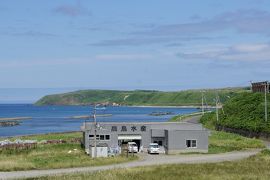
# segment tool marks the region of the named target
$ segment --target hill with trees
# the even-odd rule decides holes
[[[60,94],[48,95],[42,98],[35,103],[37,105],[87,105],[97,103],[103,103],[111,105],[114,104],[118,105],[143,106],[201,106],[201,94],[203,90],[204,92],[205,98],[209,105],[214,105],[214,100],[217,92],[220,97],[221,101],[223,102],[239,93],[248,91],[248,88],[225,88],[223,89],[219,89],[189,90],[174,92],[155,91],[147,90],[122,91],[114,90],[83,90],[72,92]]]

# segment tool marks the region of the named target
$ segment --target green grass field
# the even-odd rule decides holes
[[[18,152],[12,151],[4,151],[0,152],[0,171],[28,170],[33,169],[46,169],[75,167],[90,166],[95,166],[118,163],[129,161],[137,159],[137,157],[130,157],[128,158],[120,156],[107,158],[92,159],[83,152],[85,151],[81,148],[79,143],[67,143],[65,144],[49,144],[45,145],[39,144],[37,149],[27,150],[22,150]],[[237,135],[229,133],[213,131],[209,139],[209,154],[218,153],[222,153],[231,151],[242,150],[253,148],[263,148],[264,144],[260,140],[247,138]],[[76,137],[77,138],[81,136],[81,132],[75,132],[73,133],[63,133],[40,135],[29,136],[25,136],[19,139],[32,139],[41,141],[42,140],[62,139],[69,140]],[[75,152],[74,149],[78,149]]]
[[[125,162],[137,159],[137,156],[127,158],[124,156],[120,156],[105,158],[101,158],[93,159],[89,156],[85,154],[84,150],[79,143],[73,143],[69,142],[64,144],[38,144],[37,149],[23,150],[16,151],[14,150],[6,150],[0,151],[0,171],[15,171],[19,170],[42,169],[65,168],[73,167],[96,166],[119,163]],[[26,136],[21,137],[11,138],[11,140],[18,139],[39,140],[37,141],[46,140],[57,140],[61,139],[66,140],[70,140],[74,138],[78,138],[82,136],[82,132],[74,132],[72,133],[60,133],[40,135]]]
[[[101,172],[91,173],[80,173],[76,174],[55,176],[45,177],[37,178],[43,180],[78,179],[77,180],[81,179],[102,180],[124,180],[128,179],[137,180],[165,180],[192,179],[196,180],[200,179],[204,180],[235,179],[263,179],[267,180],[270,176],[270,150],[264,150],[258,154],[247,159],[237,161],[233,162],[211,163],[195,164],[186,164],[166,165],[146,167],[142,167],[125,169],[110,170]]]
[[[39,140],[37,141],[46,140],[61,140],[59,139],[66,140],[70,140],[74,138],[81,138],[82,136],[82,132],[66,132],[64,133],[55,133],[43,134],[31,135],[21,136],[17,136],[9,138],[0,138],[0,140],[4,140],[6,139],[13,140],[17,139],[26,140]]]
[[[15,171],[19,170],[42,169],[46,169],[63,168],[74,167],[93,166],[97,166],[124,162],[137,159],[137,156],[127,158],[124,156],[120,156],[105,158],[101,158],[93,159],[84,153],[79,144],[72,144],[67,144],[43,145],[38,145],[38,149],[27,150],[19,152],[11,152],[9,151],[0,153],[0,171]],[[71,153],[68,152],[71,151]]]
[[[250,149],[259,148],[265,148],[263,141],[253,138],[247,138],[236,134],[223,132],[221,131],[212,131],[210,136],[209,137],[209,149],[208,153],[210,154],[223,153],[233,151],[237,151]]]
[[[137,157],[130,157],[128,158],[120,156],[107,158],[93,159],[86,155],[81,147],[79,143],[72,143],[71,142],[64,144],[38,144],[38,147],[36,149],[15,151],[0,151],[0,171],[28,170],[33,169],[46,169],[75,167],[90,166],[95,166],[118,163],[129,161],[137,159]],[[242,137],[242,136],[234,134],[222,132],[212,131],[211,136],[209,136],[209,154],[218,153],[222,153],[231,151],[242,150],[253,148],[264,148],[264,143],[260,140]],[[79,138],[82,136],[81,132],[73,132],[69,133],[57,133],[16,137],[11,138],[10,140],[21,139],[36,140],[40,141],[45,140],[58,140],[60,139],[68,141],[75,138]]]

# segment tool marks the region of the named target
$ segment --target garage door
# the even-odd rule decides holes
[[[141,140],[141,138],[142,140],[141,135],[118,135],[118,140]]]

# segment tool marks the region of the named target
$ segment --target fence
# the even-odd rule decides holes
[[[16,150],[14,151],[25,150],[32,149],[37,147],[37,141],[27,140],[24,141],[20,140],[15,140],[14,142],[7,140],[3,141],[0,141],[0,151],[7,150]]]

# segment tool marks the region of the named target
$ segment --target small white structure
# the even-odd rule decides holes
[[[100,146],[96,147],[96,157],[108,157],[108,147],[98,147]],[[95,147],[91,147],[91,157],[95,157]]]

